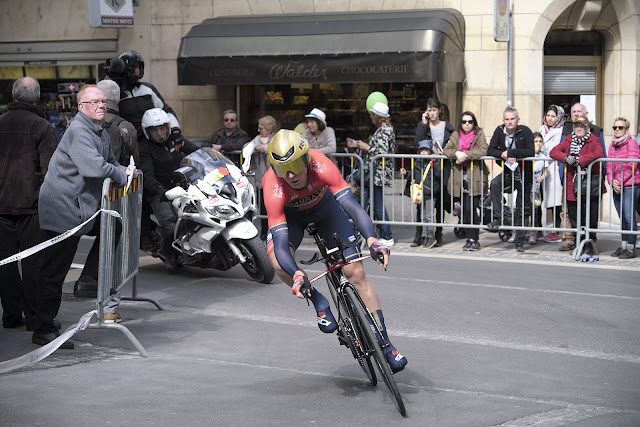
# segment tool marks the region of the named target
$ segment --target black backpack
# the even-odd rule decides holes
[[[114,116],[111,121],[105,121],[103,124],[103,128],[109,133],[112,148],[116,161],[122,165],[129,165],[130,150],[126,143],[119,127],[119,124],[125,120],[122,117]]]

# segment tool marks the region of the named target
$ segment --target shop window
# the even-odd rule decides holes
[[[241,125],[253,138],[257,133],[257,120],[264,115],[271,115],[278,121],[280,128],[293,129],[303,121],[312,108],[320,108],[327,116],[327,124],[335,130],[339,152],[345,147],[347,137],[365,140],[375,130],[365,105],[367,96],[374,91],[384,92],[389,100],[390,113],[397,140],[396,153],[415,153],[414,141],[415,129],[423,111],[428,97],[434,96],[434,83],[376,83],[324,84],[265,85],[261,86],[240,86]]]

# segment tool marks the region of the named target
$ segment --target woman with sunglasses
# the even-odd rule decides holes
[[[637,223],[635,217],[636,208],[640,194],[640,174],[638,170],[639,162],[611,162],[607,169],[607,179],[613,190],[613,196],[614,204],[622,222],[622,230],[637,231]],[[613,130],[614,136],[609,149],[608,157],[614,159],[638,159],[640,155],[640,149],[637,142],[630,137],[629,130],[630,124],[625,118],[619,117],[614,120]],[[635,247],[637,238],[636,234],[622,234],[621,246],[610,255],[623,259],[636,258]]]
[[[478,125],[475,115],[471,111],[466,111],[461,114],[457,130],[452,133],[450,138],[444,149],[444,155],[452,160],[453,168],[449,181],[449,190],[450,194],[461,199],[462,203],[462,224],[480,224],[480,218],[478,214],[478,208],[481,204],[482,191],[487,188],[486,174],[489,172],[483,166],[483,161],[479,159],[487,154],[488,145],[484,132]],[[464,228],[467,240],[462,250],[473,251],[480,249],[479,236],[479,228]]]

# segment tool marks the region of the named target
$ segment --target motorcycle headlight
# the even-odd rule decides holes
[[[241,216],[236,209],[231,206],[225,205],[220,206],[215,206],[206,208],[208,212],[224,220],[231,220]]]
[[[251,207],[252,201],[251,193],[248,188],[242,193],[241,198],[242,206],[245,211],[247,210]]]

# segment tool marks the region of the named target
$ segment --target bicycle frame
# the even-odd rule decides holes
[[[313,237],[320,252],[320,259],[315,252],[313,259],[302,264],[311,264],[320,261],[324,263],[327,268],[325,272],[321,273],[310,280],[311,283],[325,276],[330,284],[329,288],[334,304],[338,309],[338,323],[340,324],[347,306],[344,300],[345,296],[345,289],[348,287],[352,290],[358,301],[365,309],[366,313],[375,332],[379,337],[383,337],[382,331],[371,313],[354,286],[347,279],[343,269],[346,265],[366,259],[371,257],[369,255],[363,256],[347,262],[344,255],[344,245],[337,234],[333,234],[337,245],[334,249],[327,249],[324,239],[320,237],[317,229],[314,224],[309,224],[307,229],[311,237]],[[386,348],[391,344],[383,338],[381,340],[381,349]],[[371,349],[367,349],[367,356],[370,355]]]

